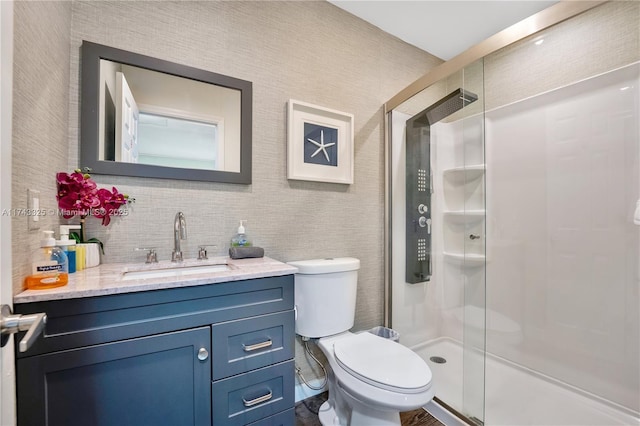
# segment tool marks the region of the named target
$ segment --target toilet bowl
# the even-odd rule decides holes
[[[357,272],[360,264],[358,259],[348,258],[334,258],[292,262],[288,264],[299,268],[295,278],[296,332],[306,340],[319,338],[317,342],[328,361],[328,378],[329,398],[318,411],[322,425],[337,425],[370,426],[400,425],[400,412],[424,407],[434,396],[431,371],[426,363],[415,352],[400,344],[368,332],[354,333],[348,331],[354,324],[357,278]]]
[[[320,410],[320,419],[323,425],[329,424],[374,425],[400,425],[399,412],[412,410],[425,406],[433,397],[432,374],[426,363],[414,352],[402,345],[369,333],[354,334],[349,331],[338,335],[321,338],[318,343],[328,361],[333,378],[333,392],[340,395],[345,401],[337,401],[332,398],[331,382],[329,388],[329,399]],[[341,423],[342,419],[349,419],[349,423]]]

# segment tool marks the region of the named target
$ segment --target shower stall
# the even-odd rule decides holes
[[[437,404],[473,423],[492,425],[640,425],[640,26],[640,2],[613,1],[609,2],[561,2],[498,37],[502,45],[496,47],[495,37],[433,70],[387,103],[387,322],[400,333],[400,342],[423,356],[433,372]]]

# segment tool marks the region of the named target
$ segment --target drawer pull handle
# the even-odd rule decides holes
[[[270,338],[269,340],[251,345],[248,345],[242,344],[244,352],[249,352],[265,348],[272,346],[273,342]]]
[[[243,403],[245,407],[249,407],[265,402],[269,400],[273,397],[273,395],[271,391],[269,391],[268,394],[262,396],[249,401],[248,401],[243,398]]]

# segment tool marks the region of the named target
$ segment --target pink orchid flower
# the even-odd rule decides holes
[[[59,207],[62,211],[63,217],[67,219],[77,216],[84,218],[91,215],[102,220],[102,225],[107,226],[110,222],[110,216],[123,205],[131,201],[127,195],[119,193],[115,187],[112,187],[112,191],[105,189],[98,189],[96,183],[91,179],[89,174],[77,170],[70,174],[62,172],[56,173],[56,178],[58,191],[57,198]]]

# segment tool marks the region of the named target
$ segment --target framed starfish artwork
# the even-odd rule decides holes
[[[354,152],[353,141],[353,115],[351,114],[294,100],[289,100],[288,108],[287,162],[288,169],[287,178],[294,180],[302,180],[346,184],[353,184],[353,169]]]

